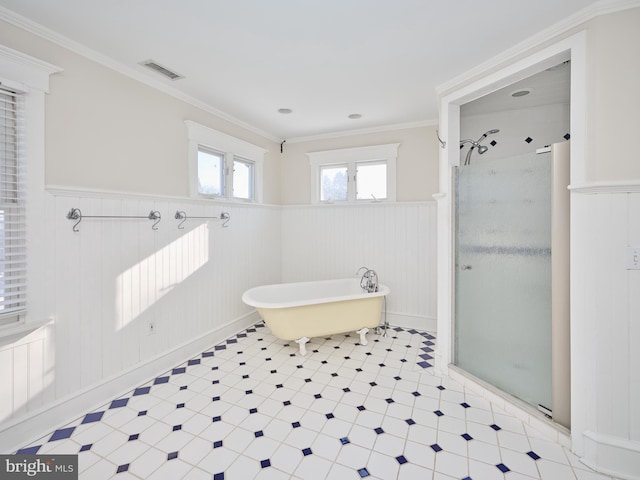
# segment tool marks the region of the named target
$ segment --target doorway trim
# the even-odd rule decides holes
[[[567,60],[571,59],[570,130],[572,148],[570,166],[572,185],[586,183],[587,158],[586,135],[587,91],[586,87],[587,69],[587,32],[582,30],[550,45],[533,47],[529,45],[525,50],[513,53],[509,59],[505,59],[499,69],[489,66],[482,72],[473,71],[473,78],[463,78],[440,95],[440,135],[446,143],[440,150],[439,165],[439,176],[440,192],[434,196],[438,205],[437,227],[438,268],[437,321],[438,344],[435,354],[435,372],[449,376],[449,365],[453,363],[454,341],[455,268],[453,184],[453,168],[459,165],[460,117],[460,106]]]

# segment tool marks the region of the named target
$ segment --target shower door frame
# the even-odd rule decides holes
[[[511,51],[491,64],[482,65],[482,71],[490,72],[478,80],[479,69],[474,70],[469,79],[459,78],[438,89],[440,100],[440,137],[444,139],[440,152],[440,192],[433,196],[438,205],[438,292],[437,296],[438,306],[437,324],[438,346],[435,359],[435,371],[447,376],[453,363],[455,343],[455,252],[454,169],[460,162],[459,144],[460,138],[460,109],[461,105],[570,59],[571,63],[571,82],[570,131],[572,142],[571,165],[571,185],[581,184],[586,181],[586,122],[587,100],[586,95],[587,41],[586,32],[582,31],[532,53],[537,44],[531,42],[526,48],[521,46],[519,51]],[[571,392],[576,391],[576,384],[572,378]],[[524,58],[514,59],[524,53],[530,53]],[[507,66],[497,69],[509,61],[513,62]],[[572,412],[577,412],[572,404]],[[572,351],[572,364],[575,364]]]

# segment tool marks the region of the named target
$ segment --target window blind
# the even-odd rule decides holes
[[[19,320],[26,308],[26,256],[24,170],[21,151],[21,94],[0,88],[0,324]]]

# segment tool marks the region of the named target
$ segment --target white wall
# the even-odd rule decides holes
[[[16,342],[0,347],[0,376],[3,380],[0,398],[0,450],[18,446],[30,436],[56,427],[62,421],[125,391],[211,345],[257,319],[252,310],[241,302],[241,295],[248,287],[280,281],[280,210],[276,207],[213,205],[194,201],[168,198],[65,192],[47,193],[45,202],[47,277],[46,310],[54,323]],[[83,219],[75,233],[65,214],[73,207],[80,208],[84,215],[146,215],[152,210],[159,210],[163,217],[156,232],[151,229],[153,222],[146,219]],[[229,212],[232,218],[225,229],[219,220],[188,220],[181,231],[173,215],[181,209],[191,216],[218,216],[222,210]],[[149,322],[154,323],[155,333],[149,334]]]
[[[281,187],[281,204],[286,205],[307,204],[311,203],[310,179],[310,165],[307,153],[337,149],[396,143],[400,143],[396,167],[396,198],[398,202],[429,201],[438,188],[438,144],[435,125],[418,127],[404,128],[368,133],[362,133],[333,137],[302,140],[292,140],[285,143],[281,163],[282,172]]]
[[[394,325],[435,331],[436,299],[436,202],[418,202],[414,203],[378,204],[365,204],[350,206],[326,205],[282,207],[282,280],[286,282],[349,277],[354,275],[359,267],[366,266],[377,271],[380,282],[390,286],[391,292],[387,299],[388,321]]]
[[[636,185],[598,184],[572,190],[572,230],[575,234],[572,243],[572,370],[572,395],[577,396],[579,401],[573,402],[572,431],[583,433],[581,440],[586,464],[622,478],[640,478],[640,348],[640,270],[626,270],[626,252],[628,246],[640,246],[640,192],[640,187]]]

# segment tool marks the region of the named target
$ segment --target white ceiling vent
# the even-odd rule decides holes
[[[152,60],[148,60],[146,61],[140,62],[140,64],[155,71],[172,80],[179,80],[185,77],[174,72]]]

